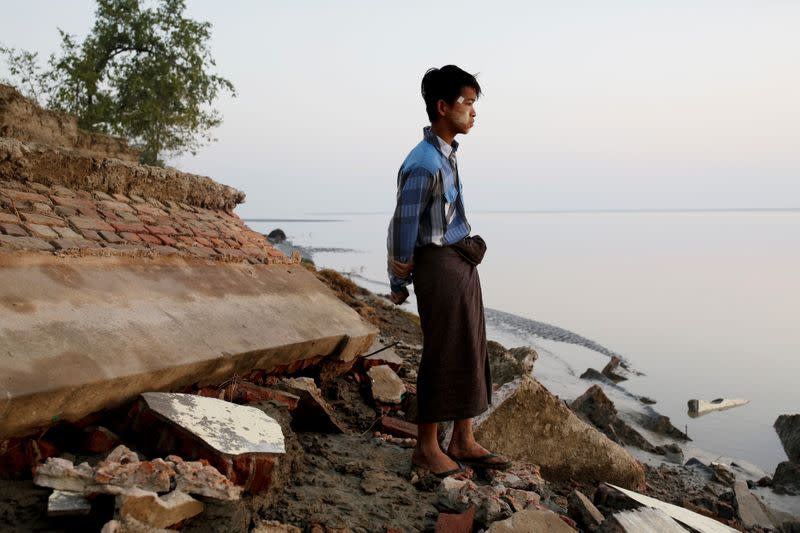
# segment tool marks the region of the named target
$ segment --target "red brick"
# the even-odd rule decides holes
[[[72,207],[64,206],[55,206],[54,210],[56,214],[63,217],[67,217],[74,216],[78,214],[78,210]]]
[[[410,438],[417,439],[418,437],[417,425],[403,420],[388,416],[383,416],[381,419],[381,424],[383,431],[392,435],[403,438]]]
[[[192,246],[188,248],[187,247],[187,251],[196,256],[205,258],[209,258],[217,255],[217,253],[214,249],[203,246]]]
[[[122,232],[143,233],[147,231],[147,230],[143,224],[136,223],[118,222],[110,222],[111,226],[118,232]]]
[[[162,255],[173,255],[179,253],[179,250],[170,246],[162,245],[156,245],[152,247],[153,250]]]
[[[90,426],[82,430],[81,447],[83,451],[96,454],[109,452],[119,444],[120,440],[118,436],[106,428],[101,426]]]
[[[62,219],[58,217],[41,214],[33,213],[22,213],[21,215],[22,219],[33,224],[39,224],[51,226],[67,226],[66,222]]]
[[[157,237],[153,235],[151,235],[147,233],[138,233],[139,237],[144,241],[152,244],[159,245],[161,244],[161,240]]]
[[[113,198],[118,201],[126,204],[130,202],[131,200],[126,195],[119,193],[115,193],[111,195],[113,196]]]
[[[435,533],[472,533],[475,511],[475,506],[471,506],[464,512],[459,514],[445,513],[440,513],[435,524]]]
[[[149,204],[143,203],[145,204],[133,204],[133,208],[138,214],[143,215],[141,214],[149,215],[155,217],[167,217],[168,213],[162,209],[153,206]]]
[[[100,208],[108,210],[115,211],[133,212],[133,208],[126,203],[121,202],[113,200],[108,200],[106,201],[101,201],[98,203]]]
[[[102,238],[111,243],[122,243],[123,240],[120,236],[113,232],[103,231],[98,232]]]
[[[95,218],[83,216],[73,216],[69,218],[70,223],[77,229],[99,230],[108,231],[114,231],[114,228],[109,224],[99,218]]]
[[[58,452],[54,445],[44,440],[36,440],[29,438],[11,438],[0,443],[0,479],[21,479],[30,478],[32,474],[32,468],[43,462],[48,458],[55,456]]]
[[[65,227],[53,226],[54,231],[56,231],[60,237],[70,239],[79,239],[82,237],[69,227]]]
[[[215,250],[219,253],[224,256],[240,258],[246,258],[246,254],[240,250],[234,248],[226,247],[216,247]]]
[[[34,202],[50,203],[50,199],[41,194],[27,192],[3,188],[5,189],[0,189],[0,193],[15,202],[27,202],[36,203]]]
[[[210,239],[215,247],[220,248],[228,248],[227,243],[217,238],[212,238]]]
[[[37,224],[32,224],[28,223],[30,224],[25,224],[26,229],[35,237],[38,237],[46,239],[58,238],[60,236],[50,227],[45,225]]]
[[[19,218],[16,215],[8,213],[0,212],[0,223],[8,223],[15,224],[19,222]]]
[[[39,250],[52,251],[53,247],[48,243],[41,239],[33,237],[20,237],[16,236],[0,235],[0,245],[10,247],[14,249]]]
[[[121,231],[120,236],[127,241],[140,242],[142,240],[138,234],[131,232],[122,232]]]
[[[125,251],[146,251],[148,250],[147,246],[127,243],[107,243],[104,248],[108,248]]]
[[[286,255],[277,249],[271,248],[267,250],[266,251],[267,255],[271,257],[286,257]]]
[[[20,225],[11,223],[0,223],[0,229],[4,234],[12,236],[28,236],[28,234]]]
[[[177,245],[178,243],[176,240],[166,235],[157,235],[157,236],[161,241],[164,245],[171,246]]]
[[[53,196],[52,198],[54,203],[58,206],[67,207],[78,210],[82,209],[87,210],[94,210],[95,206],[94,202],[84,199],[59,196]]]
[[[51,241],[53,245],[58,249],[72,249],[95,248],[101,247],[95,242],[89,240],[83,239],[76,239],[62,238]]]
[[[147,226],[147,229],[152,233],[158,235],[173,235],[179,233],[173,227],[169,226]]]
[[[93,230],[89,229],[81,229],[79,231],[82,236],[87,239],[94,241],[101,241],[103,240],[99,234],[99,233]]]
[[[209,248],[214,246],[214,244],[209,240],[203,237],[199,236],[196,236],[194,240],[198,243]]]
[[[95,198],[102,201],[113,201],[113,198],[111,196],[104,192],[99,190],[92,191],[92,192]]]
[[[283,404],[287,406],[289,410],[293,410],[297,407],[299,400],[299,396],[283,391],[262,387],[246,381],[242,381],[231,386],[233,389],[233,398],[235,402],[250,403],[255,403],[265,401],[275,401]]]
[[[142,220],[137,216],[133,213],[124,211],[118,211],[117,213],[122,220],[128,223],[132,223],[141,224]]]
[[[116,214],[116,212],[104,209],[100,209],[97,211],[101,217],[107,222],[111,223],[112,222],[123,222],[123,219]]]

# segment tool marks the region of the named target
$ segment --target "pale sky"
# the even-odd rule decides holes
[[[244,217],[298,216],[324,212],[388,212],[393,208],[397,170],[427,121],[418,85],[426,68],[452,63],[478,75],[485,94],[477,103],[476,126],[469,135],[460,137],[459,163],[468,210],[530,210],[676,208],[800,208],[800,2],[789,0],[729,0],[494,2],[305,2],[188,0],[188,15],[213,24],[211,46],[218,73],[233,81],[239,96],[217,101],[225,123],[214,132],[218,142],[169,163],[180,169],[203,174],[247,192],[247,202],[236,210]],[[83,38],[91,25],[95,3],[85,0],[0,0],[0,43],[36,51],[45,57],[58,48],[57,26]],[[8,73],[0,61],[0,77]]]

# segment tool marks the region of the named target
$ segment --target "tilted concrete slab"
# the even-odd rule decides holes
[[[269,265],[213,261],[175,256],[138,257],[120,256],[60,256],[39,252],[0,253],[0,438],[25,434],[59,420],[77,420],[95,411],[121,404],[142,392],[170,390],[192,384],[213,384],[254,369],[270,370],[306,360],[333,359],[346,362],[367,351],[377,332],[303,267],[294,263]]]

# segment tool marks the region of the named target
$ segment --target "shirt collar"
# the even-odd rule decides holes
[[[447,158],[452,154],[456,152],[459,144],[455,139],[451,145],[448,144],[431,130],[430,126],[426,126],[423,130],[424,139],[439,149],[442,154]]]

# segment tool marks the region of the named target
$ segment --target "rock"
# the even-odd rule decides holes
[[[494,341],[488,341],[488,351],[492,382],[498,385],[502,385],[519,378],[525,373],[525,367],[521,361],[515,358],[501,345]]]
[[[648,507],[662,511],[671,518],[699,532],[708,533],[736,533],[736,530],[721,523],[716,520],[681,507],[629,490],[609,484],[605,484],[600,486],[606,491],[606,488],[617,491],[634,503],[638,505],[644,505]],[[650,529],[649,528],[634,530],[621,530],[624,531],[661,531],[657,529]],[[606,521],[609,521],[611,517],[607,517]],[[613,524],[609,523],[609,527]]]
[[[613,403],[605,394],[599,385],[593,385],[582,395],[573,401],[569,407],[583,419],[593,425],[613,441],[625,445],[631,445],[652,453],[657,453],[657,449],[638,432],[622,420],[618,418],[616,409]]]
[[[239,405],[221,400],[188,394],[168,393],[143,393],[132,411],[132,430],[145,438],[141,444],[167,453],[177,453],[186,458],[205,459],[230,480],[251,492],[260,492],[269,488],[272,480],[271,474],[277,459],[285,453],[284,437],[279,423],[255,407]]]
[[[785,461],[778,464],[772,480],[773,489],[776,493],[794,495],[800,495],[800,463]]]
[[[800,464],[800,414],[795,414],[791,415],[782,415],[777,418],[774,424],[775,429],[790,461]]]
[[[435,533],[472,533],[475,513],[475,506],[470,506],[466,511],[457,514],[453,513],[440,513],[435,524]]]
[[[603,369],[601,373],[615,383],[617,383],[628,379],[630,373],[625,367],[620,358],[616,356],[612,356],[611,359]]]
[[[605,384],[611,385],[615,385],[615,382],[611,380],[607,377],[595,369],[589,367],[584,373],[579,376],[582,379],[593,380],[601,382]]]
[[[665,456],[665,460],[674,463],[679,464],[683,464],[684,460],[684,456],[683,451],[677,444],[671,443],[670,444],[662,445],[655,448],[657,453]]]
[[[645,396],[640,396],[642,397],[639,397],[640,402],[647,405],[652,405],[657,403],[656,400],[650,398]]]
[[[655,416],[646,416],[641,419],[642,426],[646,429],[661,434],[680,440],[691,441],[687,434],[681,431],[672,425],[669,417],[663,415],[655,414]]]
[[[507,519],[493,523],[488,530],[488,533],[537,533],[541,532],[556,533],[568,533],[577,531],[562,521],[559,515],[551,511],[528,509],[530,510],[519,511]]]
[[[48,499],[47,512],[48,516],[54,517],[63,516],[75,516],[86,515],[91,512],[91,503],[81,493],[75,492],[70,492],[58,490],[54,490]]]
[[[154,527],[161,528],[167,527],[192,517],[202,512],[204,508],[203,503],[180,491],[176,490],[160,497],[157,493],[141,490],[135,490],[117,496],[117,506],[120,517],[131,517],[141,522]]]
[[[280,228],[276,228],[270,232],[267,236],[268,240],[273,244],[278,243],[283,243],[286,241],[287,237],[284,231]]]
[[[256,523],[254,528],[249,533],[302,533],[301,529],[295,526],[284,524],[277,521],[261,521]]]
[[[515,392],[492,412],[477,428],[476,436],[483,445],[517,460],[527,461],[539,465],[546,479],[557,480],[612,481],[628,487],[644,487],[644,470],[641,464],[626,451],[597,430],[581,420],[560,400],[532,378],[525,378]]]
[[[725,410],[744,405],[750,402],[749,400],[741,399],[727,399],[719,398],[709,402],[702,400],[692,399],[688,401],[688,415],[693,418],[702,416],[711,412]]]
[[[331,433],[346,433],[345,428],[337,418],[334,411],[325,399],[313,379],[305,377],[282,380],[276,387],[283,389],[299,397],[299,402],[292,415],[292,428],[296,431],[305,431]]]
[[[736,480],[735,473],[726,465],[721,463],[713,462],[710,465],[713,472],[713,479],[726,486],[732,486]]]
[[[746,528],[758,527],[767,528],[773,528],[780,524],[767,506],[749,490],[744,480],[737,480],[734,485],[734,492],[735,504],[739,517]]]
[[[601,524],[605,517],[583,493],[577,490],[573,490],[568,497],[568,505],[569,513],[583,529],[593,530]]]
[[[642,508],[640,509],[620,512],[612,515],[604,521],[598,531],[602,533],[638,533],[647,532],[670,533],[687,533],[685,529],[662,510],[650,508]]]
[[[418,430],[417,425],[400,419],[384,415],[381,418],[381,427],[383,432],[402,438],[407,438],[418,439]]]
[[[537,351],[528,346],[518,347],[509,349],[508,353],[524,366],[527,372],[532,371],[535,361],[538,360],[539,355]]]
[[[371,380],[371,387],[373,398],[377,401],[389,404],[400,404],[402,401],[402,396],[406,391],[405,385],[401,378],[387,365],[379,365],[369,369],[368,374]]]
[[[228,478],[224,476],[214,467],[198,461],[184,461],[174,465],[177,473],[175,489],[185,493],[199,495],[220,500],[226,500],[230,501],[239,500],[243,488],[234,485]]]
[[[687,460],[684,466],[702,475],[707,479],[711,479],[713,477],[714,473],[713,469],[698,459],[694,457]]]

